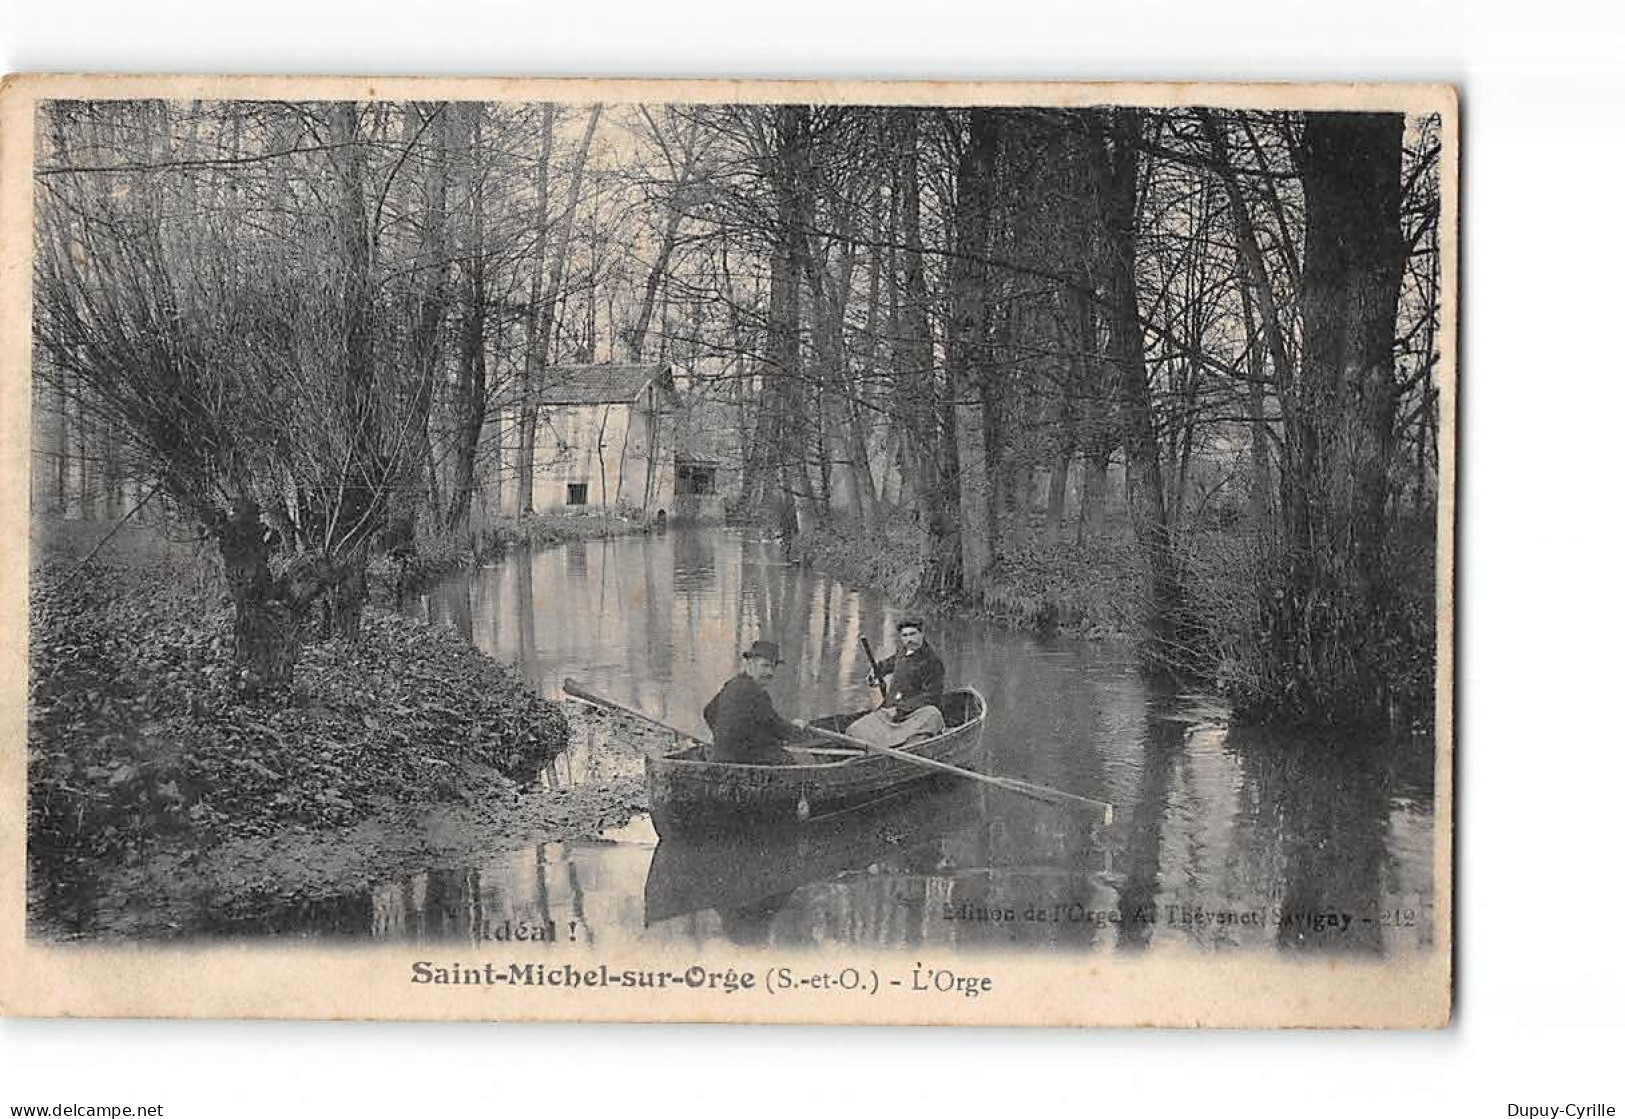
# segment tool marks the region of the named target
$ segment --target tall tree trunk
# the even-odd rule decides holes
[[[1068,293],[1072,304],[1072,326],[1076,332],[1075,351],[1072,363],[1072,399],[1078,412],[1077,441],[1086,467],[1080,490],[1078,538],[1080,545],[1086,535],[1098,536],[1105,529],[1106,473],[1112,454],[1122,441],[1117,402],[1117,371],[1104,357],[1100,334],[1100,298],[1096,291],[1096,260],[1100,255],[1100,223],[1089,205],[1079,205],[1084,214],[1077,224],[1076,242],[1072,249],[1077,256]],[[1080,194],[1086,198],[1096,192],[1093,168],[1081,175]]]
[[[951,397],[956,401],[955,433],[959,470],[958,487],[961,590],[971,602],[980,601],[992,559],[992,505],[985,391],[989,376],[988,304],[990,231],[994,169],[998,157],[999,137],[997,117],[989,110],[972,109],[970,113],[970,138],[959,163],[955,215],[956,250],[949,267],[952,314],[947,347]]]
[[[404,555],[415,546],[416,518],[427,498],[427,487],[433,471],[429,426],[442,355],[441,337],[447,303],[450,266],[446,240],[447,151],[448,105],[414,104],[417,127],[427,133],[427,156],[423,184],[424,208],[419,256],[424,277],[409,316],[406,397],[403,413],[408,444],[391,504],[395,522],[389,532],[392,544]]]
[[[345,422],[353,447],[341,485],[339,503],[327,550],[339,573],[333,593],[333,626],[341,636],[359,637],[361,612],[366,596],[366,567],[369,543],[385,512],[383,497],[388,491],[386,467],[379,445],[379,413],[375,397],[373,348],[374,312],[372,241],[366,196],[360,112],[354,102],[335,102],[329,113],[335,144],[333,154],[340,193],[339,235],[340,239],[343,391]]]
[[[1203,329],[1206,315],[1206,298],[1199,254],[1193,246],[1185,255],[1183,306],[1184,330],[1183,348],[1186,352],[1174,362],[1177,409],[1173,422],[1167,424],[1170,431],[1170,466],[1176,471],[1170,522],[1175,529],[1184,524],[1191,479],[1191,467],[1199,421]],[[1210,193],[1204,177],[1197,189],[1197,219],[1195,235],[1200,243],[1206,244],[1210,237],[1211,214]]]
[[[884,255],[877,245],[870,252],[867,295],[867,328],[862,351],[864,375],[846,396],[851,434],[850,443],[854,460],[854,478],[858,495],[858,502],[865,518],[878,515],[880,500],[872,470],[870,445],[871,419],[867,404],[872,397],[873,388],[881,379],[879,368],[879,330],[882,312],[881,299],[881,274],[884,264]]]
[[[77,512],[79,518],[88,520],[93,518],[93,474],[91,465],[94,460],[94,452],[96,416],[85,400],[85,387],[81,384],[75,396],[73,435],[75,465],[77,469]]]
[[[848,446],[853,465],[852,474],[857,512],[862,519],[868,520],[878,515],[880,502],[871,467],[871,454],[868,430],[870,419],[855,390],[845,397],[847,405],[845,421],[848,425]]]
[[[774,149],[771,160],[776,209],[770,281],[767,363],[764,407],[772,410],[773,454],[778,477],[783,527],[798,534],[812,531],[816,519],[805,453],[813,436],[807,421],[800,343],[801,317],[801,279],[805,269],[809,166],[808,107],[788,105],[774,108]]]
[[[1173,627],[1180,599],[1165,504],[1160,458],[1153,417],[1136,289],[1136,232],[1139,144],[1144,120],[1140,109],[1086,110],[1085,122],[1097,169],[1102,240],[1101,261],[1109,323],[1108,362],[1114,367],[1122,425],[1129,517],[1151,577],[1150,655],[1154,664],[1165,665],[1174,660]]]
[[[1257,306],[1263,336],[1268,348],[1277,382],[1283,389],[1289,386],[1294,373],[1294,366],[1286,333],[1265,264],[1251,212],[1242,193],[1221,125],[1209,110],[1199,109],[1199,113],[1214,156],[1214,164],[1225,189],[1235,228],[1238,251]],[[1283,406],[1288,405],[1287,394],[1283,393]]]
[[[906,356],[902,342],[902,272],[898,246],[901,234],[901,159],[891,174],[885,234],[886,354],[888,368],[886,380],[890,391],[890,408],[885,435],[887,451],[882,479],[881,502],[902,504],[909,487],[911,457],[906,446],[907,417]],[[895,489],[887,493],[895,475]]]
[[[542,106],[540,152],[537,162],[535,186],[537,247],[526,318],[525,350],[521,370],[518,410],[519,444],[516,457],[516,513],[522,516],[533,512],[538,370],[544,363],[537,351],[546,345],[546,338],[540,331],[543,279],[546,265],[549,223],[549,193],[556,106],[548,102]]]
[[[900,297],[899,382],[911,470],[907,482],[914,495],[924,536],[921,587],[928,593],[955,593],[961,588],[960,558],[954,521],[956,502],[951,502],[944,479],[953,477],[951,466],[945,460],[944,430],[952,420],[940,410],[921,225],[920,173],[918,159],[920,111],[903,108],[896,113],[899,174],[902,280]]]
[[[1301,373],[1282,393],[1286,419],[1281,481],[1285,592],[1275,598],[1267,581],[1263,587],[1270,648],[1264,699],[1270,715],[1299,722],[1371,725],[1388,717],[1386,679],[1380,655],[1388,637],[1391,600],[1385,565],[1398,387],[1394,374],[1393,343],[1405,248],[1399,223],[1404,118],[1397,114],[1309,113],[1305,123],[1302,157],[1306,228],[1302,296],[1304,343]]]
[[[75,377],[66,369],[57,367],[50,381],[50,412],[54,419],[51,428],[50,446],[52,458],[50,510],[63,518],[68,516],[72,434],[73,424],[69,405],[77,398],[77,391],[70,393],[69,381]],[[66,130],[69,103],[62,101],[46,102],[45,114],[50,126],[48,132],[51,139],[51,159],[56,166],[67,163],[68,149]],[[59,244],[58,253],[65,262],[74,257],[66,237],[66,222],[58,221],[54,223]]]
[[[636,320],[628,331],[627,344],[628,359],[635,364],[641,362],[644,348],[655,305],[660,295],[675,250],[683,216],[679,203],[683,184],[679,183],[678,196],[674,200],[653,261],[643,286],[643,294]]]
[[[1049,474],[1044,534],[1044,544],[1051,545],[1059,543],[1062,537],[1065,519],[1066,499],[1071,463],[1071,452],[1064,450],[1053,460]]]
[[[475,470],[487,401],[485,342],[486,302],[486,256],[483,197],[482,140],[484,106],[476,102],[458,106],[464,127],[460,130],[464,157],[462,170],[469,215],[463,239],[462,308],[454,415],[454,462],[446,526],[454,532],[461,532],[467,527],[475,480]]]
[[[122,515],[121,466],[117,436],[112,422],[102,426],[99,469],[101,489],[102,517],[107,520],[116,520]]]
[[[1251,450],[1251,465],[1248,488],[1250,522],[1262,556],[1273,553],[1269,498],[1270,476],[1269,430],[1264,411],[1264,366],[1261,340],[1258,335],[1253,304],[1247,289],[1242,287],[1243,320],[1247,344],[1247,363],[1249,379],[1248,407]]]
[[[810,251],[802,254],[814,317],[812,340],[819,396],[820,438],[820,470],[824,480],[825,512],[838,480],[849,510],[862,521],[873,503],[872,478],[868,478],[867,453],[859,420],[857,398],[862,385],[853,378],[844,328],[856,258],[850,229],[839,227],[836,235],[841,241],[834,269],[815,261]]]
[[[1084,459],[1084,473],[1080,488],[1079,514],[1077,542],[1081,545],[1085,539],[1091,537],[1099,538],[1106,531],[1109,458],[1091,456]]]
[[[525,361],[526,374],[524,383],[532,387],[532,395],[522,403],[520,460],[517,468],[524,482],[519,509],[520,514],[532,512],[536,414],[533,394],[551,360],[551,351],[566,267],[570,253],[586,164],[602,111],[600,103],[591,107],[573,166],[546,288],[534,312],[535,326],[528,340]],[[550,114],[546,136],[549,159],[551,152],[553,126]],[[541,202],[547,201],[543,190]]]
[[[67,514],[70,456],[70,422],[69,409],[70,399],[65,385],[66,373],[59,370],[50,383],[50,409],[52,417],[50,443],[52,459],[50,508],[52,512],[63,516]]]

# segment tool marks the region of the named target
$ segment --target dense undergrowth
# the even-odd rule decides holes
[[[1053,629],[1062,633],[1092,637],[1119,637],[1137,632],[1141,605],[1146,599],[1146,578],[1131,542],[1115,536],[1090,539],[1082,543],[1044,544],[1036,531],[1029,539],[1006,546],[988,574],[979,613],[999,623],[1027,629]],[[896,518],[874,525],[834,519],[821,525],[818,532],[799,536],[791,546],[791,558],[811,564],[847,582],[878,589],[894,601],[927,606],[960,604],[921,602],[922,559],[917,529],[907,519]]]
[[[49,556],[34,570],[30,607],[29,804],[30,853],[35,859],[67,861],[134,855],[154,837],[177,836],[198,846],[300,826],[315,828],[348,824],[390,803],[459,798],[465,786],[492,770],[521,781],[568,744],[564,714],[455,634],[383,611],[366,611],[359,641],[313,640],[303,649],[291,689],[250,702],[239,697],[231,650],[230,608],[207,564],[178,550],[157,548],[85,564]]]
[[[1037,519],[1024,538],[1006,542],[987,576],[980,604],[936,601],[921,592],[921,545],[916,525],[899,517],[874,526],[836,518],[793,540],[790,555],[849,582],[879,590],[894,601],[927,608],[970,608],[979,615],[1012,627],[1086,637],[1138,638],[1146,666],[1177,680],[1225,696],[1244,719],[1280,707],[1260,642],[1260,554],[1256,540],[1241,521],[1216,520],[1183,530],[1174,540],[1174,563],[1179,591],[1175,614],[1149,638],[1149,575],[1139,548],[1125,531],[1046,545]],[[1434,701],[1435,623],[1432,522],[1423,517],[1394,531],[1389,554],[1390,584],[1381,646],[1363,651],[1387,689],[1384,701],[1391,726],[1420,729],[1431,721]]]

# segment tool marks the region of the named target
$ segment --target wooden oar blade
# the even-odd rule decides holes
[[[1009,791],[1017,792],[1063,806],[1082,808],[1101,813],[1107,826],[1113,823],[1114,809],[1112,804],[1064,791],[1014,778],[996,777],[990,778]]]

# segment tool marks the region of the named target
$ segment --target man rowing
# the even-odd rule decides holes
[[[757,639],[743,653],[743,670],[728,681],[704,708],[703,715],[714,739],[706,752],[709,761],[761,765],[795,764],[795,759],[780,745],[783,741],[797,737],[805,723],[786,720],[779,715],[764,685],[773,678],[780,661],[778,644]]]
[[[945,669],[942,660],[926,641],[920,619],[910,616],[902,620],[897,629],[898,651],[878,663],[868,679],[873,685],[888,677],[885,698],[880,707],[858,719],[848,727],[846,734],[880,746],[895,747],[942,733],[946,725],[940,709],[944,687]]]

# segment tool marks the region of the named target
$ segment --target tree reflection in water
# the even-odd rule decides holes
[[[1383,742],[1293,738],[1249,728],[1231,730],[1228,746],[1239,761],[1243,784],[1242,813],[1237,826],[1253,832],[1255,851],[1273,847],[1279,851],[1280,921],[1275,940],[1281,948],[1382,953],[1385,947],[1382,914],[1386,896],[1389,820],[1396,779],[1396,765],[1413,745],[1402,740]],[[1423,748],[1431,754],[1431,740]]]
[[[1431,944],[1431,884],[1404,877],[1426,863],[1412,852],[1398,870],[1391,827],[1400,804],[1432,802],[1431,740],[1375,741],[1312,739],[1253,728],[1195,729],[1153,714],[1148,722],[1140,778],[1122,843],[1119,947],[1131,950],[1147,948],[1161,926],[1164,936],[1210,948],[1271,943],[1283,949],[1375,954]]]
[[[1118,910],[1121,916],[1117,947],[1132,950],[1149,947],[1157,921],[1163,840],[1169,813],[1171,778],[1176,761],[1184,754],[1186,725],[1164,718],[1154,705],[1148,709],[1139,787],[1133,806],[1121,858],[1125,880],[1119,892]]]
[[[649,911],[646,879],[657,879],[646,848],[580,846],[556,857],[580,866],[580,900],[566,898],[567,867],[557,866],[552,900],[562,924],[574,912],[593,916],[601,945],[624,936],[699,942],[728,935],[716,913],[737,911],[748,925],[755,901],[787,894],[770,924],[774,943],[1143,949],[1150,945],[1218,949],[1397,951],[1432,948],[1433,743],[1329,743],[1227,726],[1227,712],[1198,696],[1161,695],[1136,674],[1130,648],[1121,643],[1033,637],[950,616],[933,622],[931,638],[949,664],[950,682],[974,682],[988,698],[987,769],[1115,803],[1118,823],[1095,834],[1075,813],[991,790],[980,806],[943,814],[926,835],[912,825],[870,851],[855,851],[835,835],[781,845],[807,874],[762,885],[751,897],[727,891],[663,917]],[[450,577],[432,596],[431,609],[551,695],[569,674],[679,726],[701,728],[703,704],[739,666],[739,649],[760,635],[779,641],[788,661],[769,688],[781,711],[793,715],[860,708],[873,702],[856,638],[863,633],[885,650],[898,614],[882,599],[785,562],[776,544],[725,530],[677,531],[514,553],[501,566]],[[1395,897],[1418,911],[1417,927],[1396,930],[1313,921],[1316,911],[1366,916]],[[1118,920],[957,920],[955,908],[975,913],[1087,911]],[[756,855],[723,859],[719,876],[729,888],[755,882],[765,863]],[[516,886],[505,854],[485,866],[491,905]],[[1246,925],[1179,921],[1180,908],[1248,916]],[[559,778],[591,780],[592,741],[559,763],[580,770]],[[1302,922],[1256,920],[1282,911],[1308,915]]]

